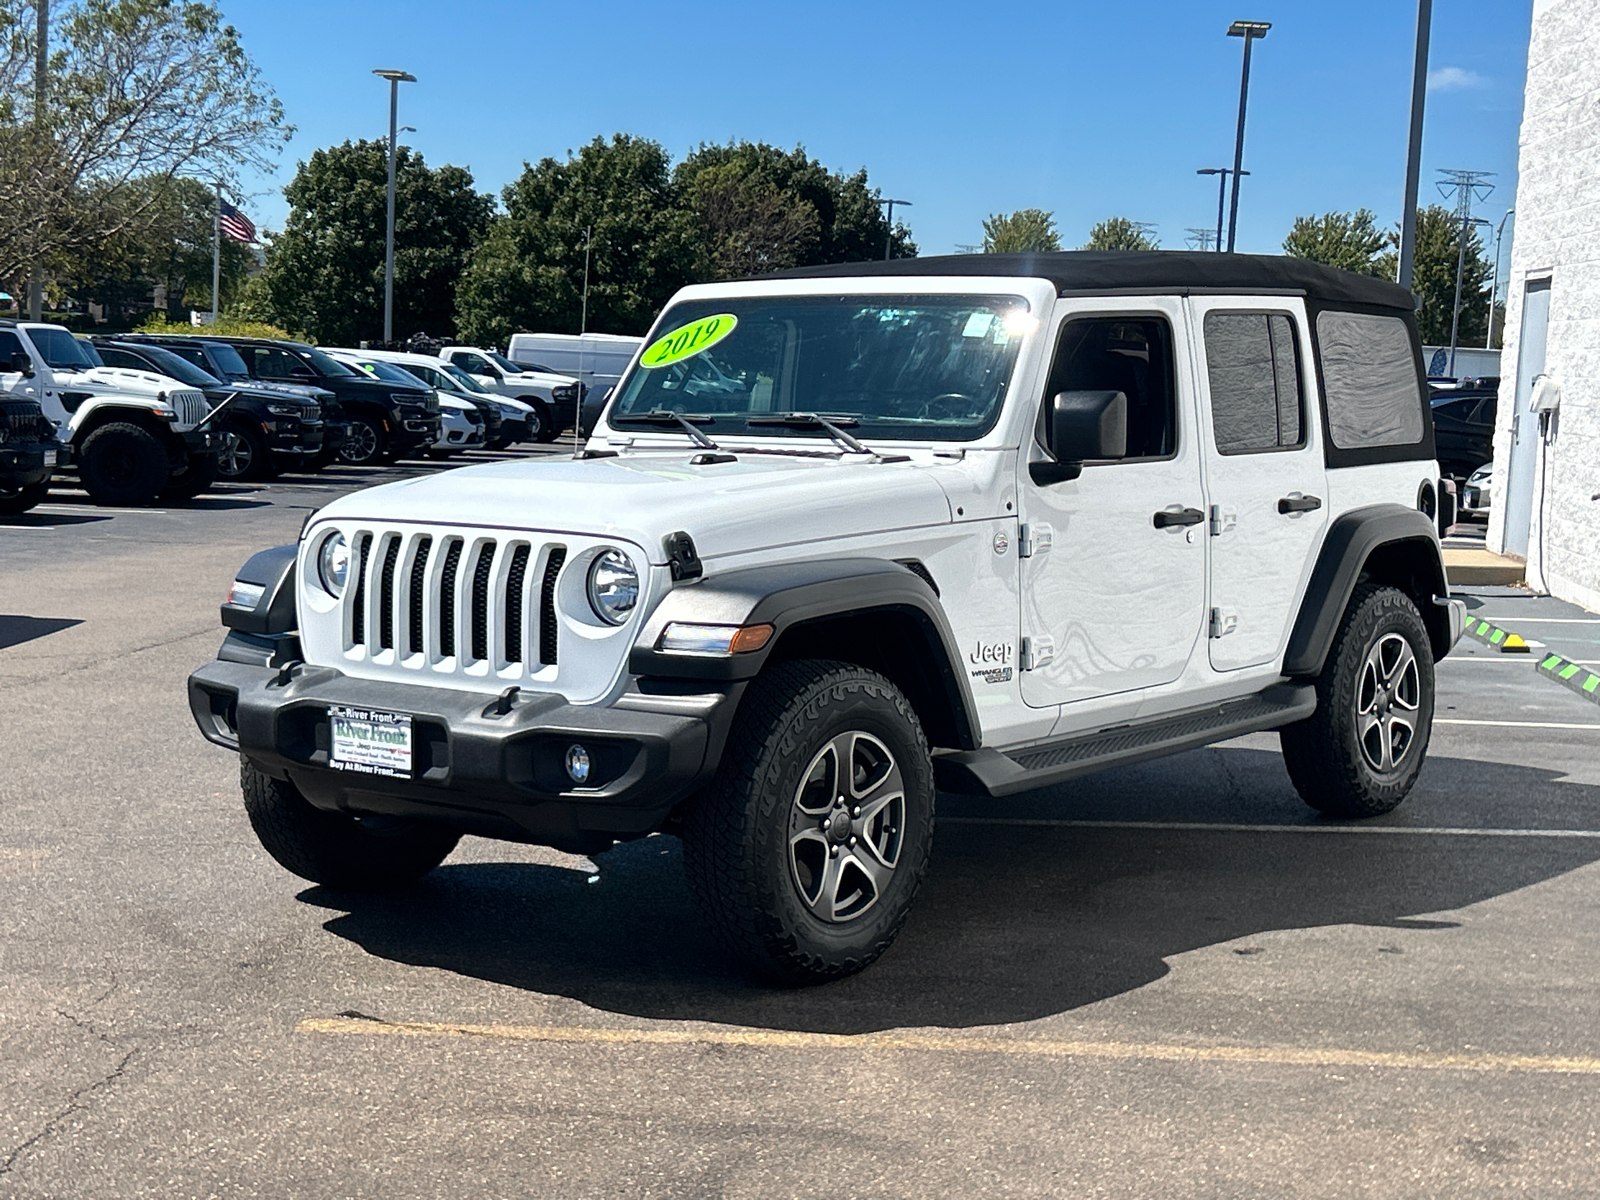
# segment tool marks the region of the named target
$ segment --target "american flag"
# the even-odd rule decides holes
[[[255,225],[239,210],[219,197],[219,224],[221,232],[234,240],[245,243],[255,243],[257,239]]]

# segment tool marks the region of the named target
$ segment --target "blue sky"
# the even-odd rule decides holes
[[[1215,224],[1216,184],[1195,168],[1231,164],[1241,41],[1224,36],[1231,19],[1271,20],[1273,30],[1255,46],[1238,249],[1275,253],[1296,214],[1370,207],[1386,225],[1400,216],[1415,14],[1413,0],[1153,0],[1136,4],[1065,2],[1017,7],[948,3],[685,3],[368,0],[221,0],[224,13],[281,97],[297,131],[276,176],[257,180],[246,207],[266,227],[280,227],[288,211],[280,193],[298,161],[320,146],[387,132],[387,87],[370,69],[397,66],[419,77],[401,90],[401,124],[418,128],[404,137],[432,163],[468,166],[482,189],[498,192],[529,160],[564,155],[596,135],[624,131],[657,139],[678,159],[700,142],[742,138],[804,148],[832,169],[865,168],[884,194],[914,201],[905,216],[924,255],[980,241],[984,216],[1027,206],[1053,209],[1066,246],[1081,244],[1091,223],[1113,213],[1153,223],[1164,247],[1183,248],[1186,227]],[[1435,0],[1424,166],[1425,202],[1439,167],[1496,171],[1497,190],[1478,211],[1495,222],[1512,202],[1531,0]]]

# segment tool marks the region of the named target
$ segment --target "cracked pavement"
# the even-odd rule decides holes
[[[69,494],[0,532],[0,1196],[10,1197],[853,1196],[1221,1196],[1600,1195],[1600,708],[1475,644],[1439,666],[1440,717],[1520,725],[1439,725],[1417,794],[1369,835],[1328,831],[1294,797],[1269,734],[995,804],[945,796],[933,870],[902,939],[871,972],[826,988],[777,993],[748,983],[717,956],[686,893],[675,840],[651,838],[587,859],[471,838],[421,886],[390,897],[352,897],[305,885],[265,857],[243,817],[234,761],[194,731],[182,683],[220,642],[215,608],[236,567],[257,548],[293,539],[306,512],[371,473],[341,471],[328,478],[228,490],[187,510],[106,513]],[[1487,590],[1472,600],[1486,616],[1514,613],[1524,598]],[[1563,622],[1586,616],[1542,601],[1523,610]]]

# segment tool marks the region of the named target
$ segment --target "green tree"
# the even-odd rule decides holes
[[[291,133],[280,105],[214,4],[181,0],[58,0],[51,10],[50,63],[43,105],[38,107],[33,70],[35,23],[33,0],[0,0],[0,281],[19,282],[34,265],[50,265],[124,234],[136,239],[165,218],[163,195],[148,182],[185,175],[230,184],[243,168],[265,169]]]
[[[632,334],[641,333],[673,292],[694,278],[697,253],[690,217],[679,205],[666,151],[654,141],[617,133],[609,142],[598,137],[563,162],[547,157],[524,171],[502,194],[505,210],[474,254],[458,290],[457,323],[461,337],[475,344],[505,344],[511,333],[521,330],[578,331],[582,312],[586,241],[589,246],[588,330]]]
[[[265,316],[280,326],[300,330],[324,344],[349,344],[382,337],[388,146],[381,140],[346,143],[312,153],[284,191],[292,208],[284,229],[270,244],[263,279]],[[474,249],[489,230],[493,214],[493,197],[475,191],[471,173],[455,165],[429,169],[419,153],[400,147],[396,157],[396,199],[394,333],[399,338],[421,331],[438,337],[453,334],[457,283]]]
[[[1132,251],[1153,250],[1159,248],[1159,239],[1150,234],[1151,227],[1145,223],[1133,221],[1124,217],[1112,216],[1093,226],[1090,231],[1089,239],[1082,249],[1087,250]]]
[[[103,306],[107,323],[121,327],[152,312],[152,292],[158,288],[165,296],[163,314],[172,321],[188,321],[187,309],[210,307],[213,231],[216,197],[209,188],[193,179],[147,179],[107,204],[124,201],[148,206],[148,219],[117,229],[101,242],[58,258],[56,280],[76,298]],[[238,294],[255,259],[251,247],[223,236],[218,247],[223,306]]]
[[[1461,221],[1453,211],[1439,204],[1418,209],[1412,290],[1419,299],[1417,318],[1422,343],[1433,345],[1448,345],[1450,340],[1459,250],[1461,246]],[[1468,227],[1458,337],[1460,345],[1482,345],[1487,331],[1489,287],[1492,271],[1476,228]],[[1393,280],[1398,274],[1398,249],[1392,249],[1379,260],[1379,274]],[[1390,247],[1398,248],[1399,231],[1390,234]]]
[[[683,203],[695,217],[695,234],[703,249],[699,269],[706,278],[730,278],[723,265],[731,262],[746,267],[737,274],[796,267],[882,258],[887,240],[893,258],[915,257],[917,250],[904,224],[897,222],[891,236],[878,191],[869,187],[866,169],[847,175],[829,170],[799,147],[788,152],[768,144],[743,141],[698,146],[673,172],[673,183]]]
[[[985,253],[1018,253],[1059,251],[1061,247],[1052,212],[1034,208],[1025,208],[1006,214],[993,214],[983,222],[983,249]]]
[[[1361,274],[1380,275],[1384,273],[1383,252],[1390,241],[1389,235],[1377,227],[1375,214],[1365,207],[1352,213],[1330,212],[1324,214],[1298,217],[1282,246],[1285,255],[1302,258]]]

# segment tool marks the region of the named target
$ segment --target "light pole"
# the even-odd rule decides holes
[[[1217,221],[1214,250],[1221,251],[1223,247],[1223,228],[1228,176],[1233,173],[1229,167],[1197,169],[1197,174],[1219,176],[1219,192]],[[1251,174],[1247,171],[1241,173],[1246,175]]]
[[[394,254],[396,191],[397,96],[399,82],[416,82],[414,75],[395,69],[374,69],[373,74],[390,81],[390,108],[387,179],[387,218],[385,264],[383,341],[388,345],[392,340]]]
[[[892,199],[880,199],[878,203],[887,205],[887,212],[886,221],[887,227],[885,251],[885,262],[891,258],[893,232],[893,207],[898,204],[904,207],[913,206],[911,201]]]
[[[1234,252],[1235,245],[1244,138],[1252,44],[1255,39],[1264,38],[1271,27],[1269,22],[1247,21],[1234,21],[1227,30],[1228,36],[1241,37],[1244,41],[1240,96],[1233,173],[1232,194],[1228,225],[1227,252]]]
[[[1492,343],[1495,303],[1498,286],[1498,276],[1501,254],[1501,238],[1506,221],[1514,215],[1515,209],[1511,208],[1503,215],[1497,227],[1495,242],[1495,257],[1491,289],[1488,305],[1488,324],[1486,334],[1485,349],[1492,349]]]
[[[1431,0],[1418,0],[1418,11],[1405,190],[1403,205],[1398,277],[1399,285],[1410,291],[1412,285],[1424,112],[1431,23]]]

